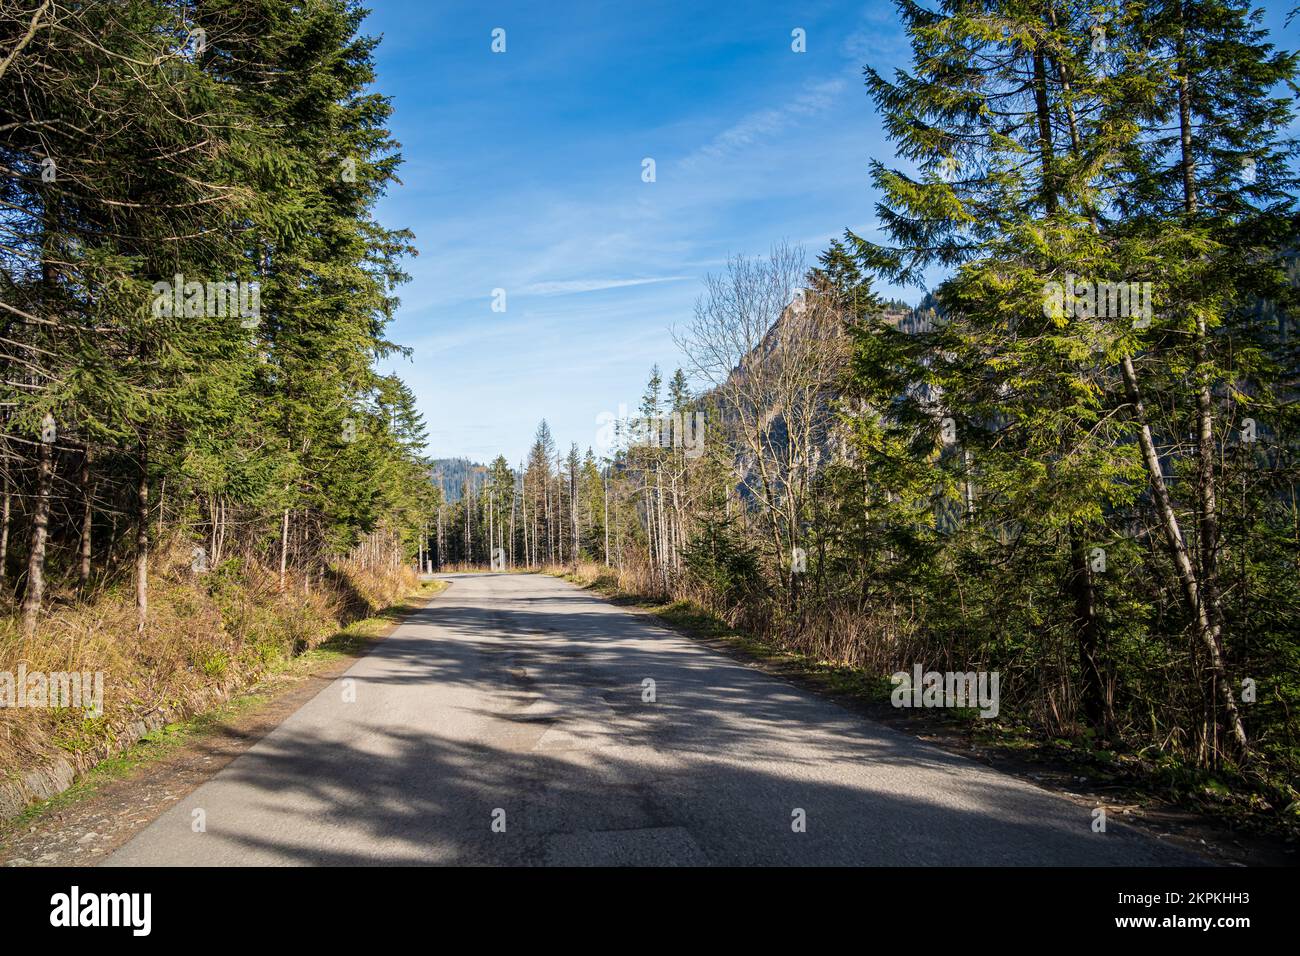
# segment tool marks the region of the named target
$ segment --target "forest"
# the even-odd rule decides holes
[[[1066,743],[1102,763],[1122,757],[1155,779],[1292,820],[1300,805],[1300,502],[1297,498],[1297,362],[1296,55],[1279,51],[1246,6],[1213,2],[1156,2],[1097,12],[1088,5],[994,3],[897,4],[912,46],[912,70],[885,76],[866,65],[865,85],[897,152],[870,165],[881,232],[872,238],[849,230],[807,262],[805,250],[777,240],[767,255],[737,257],[707,279],[694,313],[673,328],[684,365],[666,380],[657,365],[612,454],[561,446],[544,421],[524,463],[492,462],[485,485],[440,508],[427,553],[439,567],[549,568],[616,583],[625,593],[700,607],[777,648],[861,671],[888,693],[887,675],[914,667],[1000,673],[1003,724],[1029,738]],[[884,283],[928,287],[918,308],[873,293]],[[680,423],[704,415],[704,447],[693,448]]]
[[[94,753],[111,739],[113,721],[263,670],[269,661],[320,639],[351,612],[383,605],[410,583],[417,531],[437,499],[423,455],[424,427],[409,390],[397,376],[377,372],[379,360],[402,351],[385,337],[413,236],[378,224],[373,204],[395,181],[401,155],[386,126],[391,104],[372,90],[374,41],[359,34],[363,11],[344,1],[21,3],[0,3],[0,441],[0,604],[0,668],[108,670],[107,725],[85,727],[63,715],[1,714],[0,760],[50,749],[50,733]]]
[[[383,363],[407,352],[387,337],[416,237],[380,224],[374,210],[402,163],[358,6],[345,0],[136,0],[0,2],[0,668],[107,670],[105,724],[64,713],[0,714],[0,766],[63,751],[103,756],[123,721],[166,702],[199,708],[212,688],[243,682],[409,591],[419,570],[552,571],[612,582],[628,594],[690,604],[771,645],[863,674],[888,695],[890,673],[921,668],[999,673],[1001,725],[1035,739],[1069,742],[1099,759],[1134,758],[1156,773],[1294,820],[1300,809],[1300,501],[1297,495],[1297,55],[1278,50],[1247,5],[1219,0],[1160,0],[1126,5],[988,0],[896,5],[911,44],[911,69],[862,75],[895,153],[870,162],[879,229],[850,230],[821,250],[765,236],[706,279],[693,314],[677,317],[672,374],[653,366],[635,415],[617,423],[612,449],[541,425],[525,461],[434,458],[412,390]],[[910,287],[919,306],[872,290]]]

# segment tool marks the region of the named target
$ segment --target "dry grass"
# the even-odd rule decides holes
[[[133,590],[125,586],[110,587],[84,602],[56,596],[32,639],[23,640],[13,617],[0,619],[0,671],[16,675],[21,664],[29,672],[103,672],[103,716],[89,719],[81,709],[0,708],[0,775],[11,775],[58,753],[84,766],[109,753],[125,727],[159,711],[171,717],[198,713],[331,636],[346,624],[394,603],[415,587],[415,574],[406,568],[376,571],[349,565],[338,566],[309,589],[301,578],[291,578],[281,592],[277,574],[255,563],[230,562],[207,574],[197,576],[189,569],[188,550],[179,546],[160,550],[151,566],[149,623],[138,632]]]

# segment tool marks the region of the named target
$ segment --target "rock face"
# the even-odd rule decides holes
[[[805,289],[805,294],[785,308],[757,345],[747,354],[745,362],[730,373],[728,385],[744,381],[744,369],[754,356],[774,357],[788,343],[808,337],[846,339],[847,335],[839,319],[824,315],[820,322],[809,319],[815,313],[813,293]],[[916,307],[899,300],[885,302],[876,317],[881,324],[909,335],[931,331],[942,319],[934,296],[928,293]],[[747,411],[755,421],[761,421],[767,446],[777,458],[781,457],[791,437],[785,414],[777,408],[780,402],[775,400]],[[817,463],[831,461],[839,441],[831,424],[831,416],[827,415],[825,427],[817,429],[807,436],[815,447],[814,452]],[[756,463],[746,455],[735,462],[736,476],[735,493],[744,500],[752,499],[751,488],[759,483],[755,477]],[[831,386],[821,390],[818,400],[828,411],[832,403],[841,397]],[[725,428],[736,416],[725,409],[718,409],[722,424]],[[748,390],[749,396],[759,401],[776,396],[765,396],[761,388]],[[700,396],[701,402],[710,399],[717,390],[709,390]],[[795,355],[805,358],[796,345]]]
[[[31,801],[51,798],[71,786],[76,776],[76,770],[71,762],[64,758],[58,758],[25,772],[18,779],[0,783],[0,820],[8,819],[21,813]]]

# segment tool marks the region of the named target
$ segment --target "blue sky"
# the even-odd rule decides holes
[[[503,3],[372,0],[367,32],[384,36],[376,54],[379,91],[394,99],[391,127],[403,153],[402,182],[381,203],[377,214],[387,226],[413,228],[420,255],[406,265],[412,276],[390,336],[414,352],[393,366],[413,388],[429,426],[429,454],[520,461],[541,418],[548,419],[560,447],[595,445],[599,415],[636,405],[652,363],[669,373],[681,362],[669,330],[689,318],[704,276],[736,254],[759,255],[780,239],[802,244],[811,258],[846,227],[871,235],[875,217],[866,164],[893,156],[861,81],[863,63],[886,69],[907,63],[906,42],[888,3]],[[506,53],[491,53],[492,30],[506,30]],[[806,30],[807,53],[791,51],[794,28]],[[642,159],[655,159],[656,182],[642,182]],[[492,311],[492,292],[506,289],[506,313]]]

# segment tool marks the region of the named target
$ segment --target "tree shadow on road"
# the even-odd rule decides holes
[[[1193,864],[1206,862],[1120,825],[1095,834],[1090,810],[871,722],[834,704],[607,605],[582,591],[540,589],[499,603],[458,600],[455,588],[413,616],[350,673],[358,701],[375,694],[383,707],[359,708],[331,688],[154,824],[115,861],[233,863],[378,864],[1083,865]],[[191,809],[205,808],[207,832],[191,833]]]

